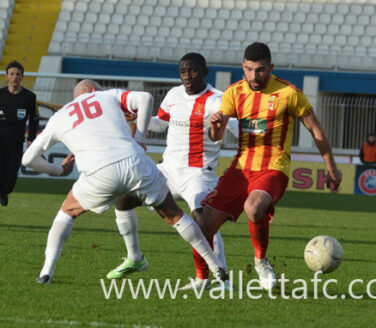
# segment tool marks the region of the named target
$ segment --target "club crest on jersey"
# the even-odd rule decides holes
[[[17,109],[17,117],[19,120],[23,120],[26,116],[26,114],[27,110],[25,109]]]
[[[269,98],[268,103],[268,109],[273,111],[277,109],[278,107],[279,101],[277,96],[273,95]]]
[[[202,104],[198,104],[196,108],[195,109],[195,114],[199,115],[203,115],[204,105]]]

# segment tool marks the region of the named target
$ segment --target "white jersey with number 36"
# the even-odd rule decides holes
[[[113,89],[114,90],[100,91],[83,94],[66,105],[51,117],[45,128],[32,145],[35,150],[40,153],[46,150],[56,143],[62,141],[75,156],[76,165],[79,171],[88,175],[105,166],[127,157],[145,152],[135,141],[131,134],[130,128],[124,117],[124,112],[128,110],[132,112],[137,111],[137,99],[130,100],[132,93],[137,94],[137,92],[133,92]]]

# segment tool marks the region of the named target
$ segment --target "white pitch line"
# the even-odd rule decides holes
[[[82,325],[94,327],[98,327],[121,328],[161,328],[163,327],[138,324],[129,325],[119,324],[114,324],[106,322],[95,322],[97,321],[87,322],[74,321],[64,320],[54,320],[50,318],[48,319],[36,320],[27,318],[13,317],[0,317],[0,321],[12,322],[17,323],[36,324],[66,325],[71,326],[82,326]]]

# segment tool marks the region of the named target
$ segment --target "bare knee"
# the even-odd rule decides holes
[[[248,197],[244,204],[244,210],[249,220],[255,223],[259,222],[267,212],[273,205],[272,201],[269,195],[263,192],[259,191],[253,191]]]
[[[244,210],[249,220],[255,223],[256,223],[261,220],[261,219],[265,213],[263,212],[261,208],[257,203],[253,203],[245,202],[244,205]]]
[[[73,218],[75,218],[86,211],[81,205],[75,198],[73,195],[72,190],[68,193],[68,194],[61,207],[61,210]]]

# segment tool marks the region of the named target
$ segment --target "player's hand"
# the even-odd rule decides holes
[[[61,176],[65,176],[71,173],[73,169],[74,161],[75,163],[75,158],[73,154],[71,153],[65,157],[61,164],[61,167],[62,165],[64,171],[63,172],[61,175]]]
[[[339,186],[342,180],[342,173],[337,169],[332,172],[329,172],[329,173],[326,180],[327,189],[328,188],[330,189],[332,193],[337,193],[339,188]]]
[[[210,126],[214,129],[219,129],[221,128],[223,124],[224,118],[223,114],[219,112],[218,112],[211,114],[209,121],[210,122]]]
[[[26,141],[26,146],[29,147],[30,147],[30,146],[32,143],[32,141]]]
[[[127,121],[129,122],[133,121],[137,119],[137,113],[128,113],[128,112],[124,114]]]

